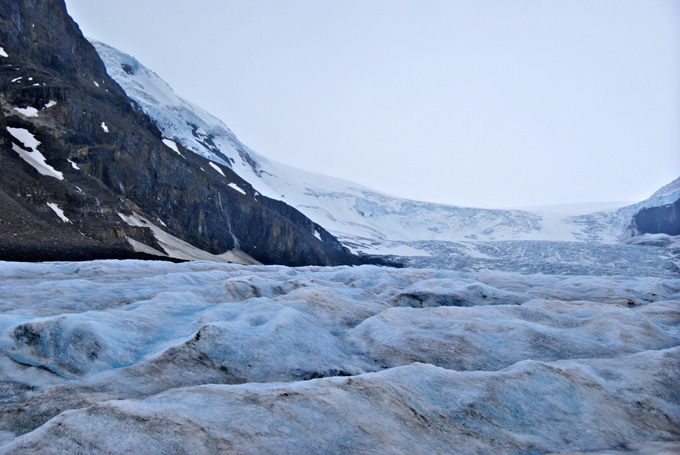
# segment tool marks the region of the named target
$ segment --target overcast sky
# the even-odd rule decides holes
[[[68,10],[85,34],[132,55],[168,82],[178,94],[221,118],[246,145],[269,158],[298,167],[355,181],[390,194],[420,200],[481,207],[505,207],[595,201],[639,201],[680,175],[680,3],[676,0],[555,0],[551,1],[321,0],[66,0]]]

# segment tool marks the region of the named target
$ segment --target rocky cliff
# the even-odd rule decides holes
[[[653,234],[660,233],[671,235],[680,235],[680,198],[673,203],[656,207],[652,207],[643,209],[638,212],[634,218],[636,227],[640,233],[649,233]]]
[[[0,0],[0,165],[3,175],[0,185],[0,260],[45,260],[146,257],[164,255],[185,258],[172,252],[194,248],[215,255],[238,249],[260,262],[293,265],[355,264],[359,262],[332,235],[286,204],[265,198],[225,166],[213,163],[162,137],[160,131],[108,75],[99,56],[68,15],[63,0]]]

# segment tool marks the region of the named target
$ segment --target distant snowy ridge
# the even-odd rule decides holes
[[[223,122],[197,106],[177,96],[167,83],[132,57],[102,43],[92,41],[111,75],[155,123],[164,135],[191,151],[231,168],[264,196],[286,202],[326,229],[355,251],[375,253],[387,252],[400,242],[417,241],[485,241],[508,240],[591,241],[614,243],[620,240],[639,204],[623,209],[600,212],[593,215],[571,216],[567,214],[520,210],[491,210],[415,201],[389,196],[359,184],[298,169],[268,159],[246,147]],[[678,192],[675,185],[655,200],[670,199]]]

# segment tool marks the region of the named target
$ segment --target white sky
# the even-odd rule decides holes
[[[639,201],[680,175],[680,3],[676,0],[475,0],[306,0],[66,0],[68,9],[85,34],[132,55],[168,82],[178,94],[221,118],[246,145],[269,158],[298,167],[351,180],[394,195],[420,200],[481,207],[501,207],[596,201]]]

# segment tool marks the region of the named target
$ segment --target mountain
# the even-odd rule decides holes
[[[267,158],[245,146],[223,122],[194,104],[178,96],[166,82],[134,58],[107,45],[93,40],[94,45],[112,76],[158,127],[166,138],[205,158],[230,168],[253,187],[259,194],[288,203],[325,228],[354,251],[370,254],[416,255],[425,253],[406,245],[410,242],[426,241],[471,242],[510,241],[550,241],[616,243],[637,231],[635,221],[644,228],[650,216],[663,220],[669,219],[666,212],[636,218],[637,212],[643,209],[642,205],[588,215],[573,215],[545,210],[490,210],[408,200],[387,195],[358,184],[297,169]],[[680,199],[679,184],[669,190],[670,198]],[[673,221],[658,221],[656,225],[673,226]]]
[[[107,73],[100,57],[68,15],[63,0],[1,0],[0,7],[0,164],[4,172],[0,185],[0,260],[51,260],[109,258],[168,258],[304,265],[358,264],[361,260],[351,254],[329,232],[283,202],[266,197],[233,172],[229,166],[187,151],[183,146],[164,139],[157,126]]]
[[[30,260],[152,257],[289,264],[355,264],[363,261],[347,250],[368,254],[426,257],[441,249],[438,242],[460,242],[470,252],[484,242],[542,241],[616,243],[646,231],[677,235],[678,185],[673,186],[654,202],[590,215],[567,216],[550,212],[519,210],[487,210],[407,200],[387,195],[361,185],[300,170],[266,158],[244,146],[222,121],[176,95],[164,81],[133,58],[98,42],[93,48],[68,16],[62,1],[0,2],[0,148],[0,161],[5,177],[0,183],[0,202],[5,208],[0,219],[0,259]]]

